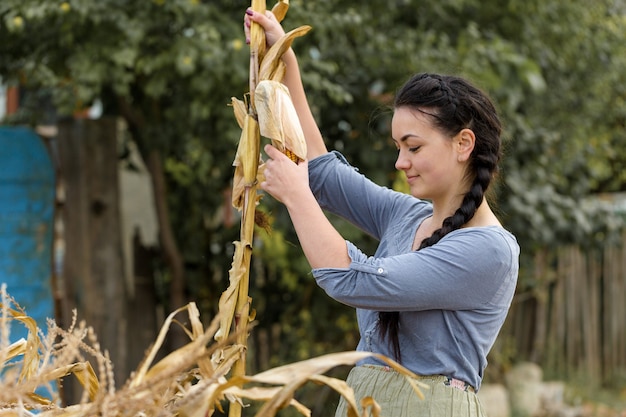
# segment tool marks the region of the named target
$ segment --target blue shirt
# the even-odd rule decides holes
[[[378,329],[378,311],[400,311],[399,338],[403,366],[420,375],[443,375],[462,380],[479,390],[487,362],[487,354],[492,347],[506,317],[515,291],[519,267],[519,247],[514,236],[499,226],[463,228],[449,233],[436,244],[418,251],[411,250],[415,235],[420,223],[432,214],[432,205],[423,200],[374,184],[347,163],[342,154],[331,152],[309,161],[310,186],[322,208],[343,217],[381,242],[373,256],[366,255],[350,242],[346,241],[351,263],[349,268],[321,268],[312,270],[318,284],[331,298],[356,308],[361,339],[356,349],[360,351],[375,352],[393,358],[393,352],[387,339],[383,339]],[[358,364],[380,364],[376,358],[368,358]]]

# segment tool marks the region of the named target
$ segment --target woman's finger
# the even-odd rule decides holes
[[[265,32],[267,42],[271,47],[285,32],[273,13],[269,9],[264,13],[258,13],[249,8],[246,11],[245,20],[248,21],[254,22],[262,26]]]
[[[285,158],[290,159],[280,151],[277,148],[270,144],[266,144],[264,147],[264,150],[268,157],[274,160],[278,160],[282,158]]]

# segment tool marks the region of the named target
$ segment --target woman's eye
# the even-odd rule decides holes
[[[415,146],[417,147],[413,147],[409,148],[409,151],[412,153],[414,153],[418,151],[421,147],[422,146]]]

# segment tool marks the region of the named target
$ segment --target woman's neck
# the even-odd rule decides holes
[[[483,198],[481,205],[477,209],[473,217],[464,225],[461,227],[473,227],[490,226],[494,225],[501,226],[499,221],[491,209],[487,201]],[[427,223],[430,229],[435,230],[441,227],[445,219],[453,215],[458,208],[460,203],[451,203],[443,206],[433,204],[433,214]]]

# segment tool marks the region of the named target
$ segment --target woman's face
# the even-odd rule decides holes
[[[397,170],[405,171],[411,194],[417,198],[433,200],[451,198],[459,193],[463,184],[465,163],[460,160],[454,138],[448,137],[432,125],[430,117],[416,110],[405,107],[400,107],[395,110],[392,122],[392,138],[398,151],[398,156],[395,166]]]

